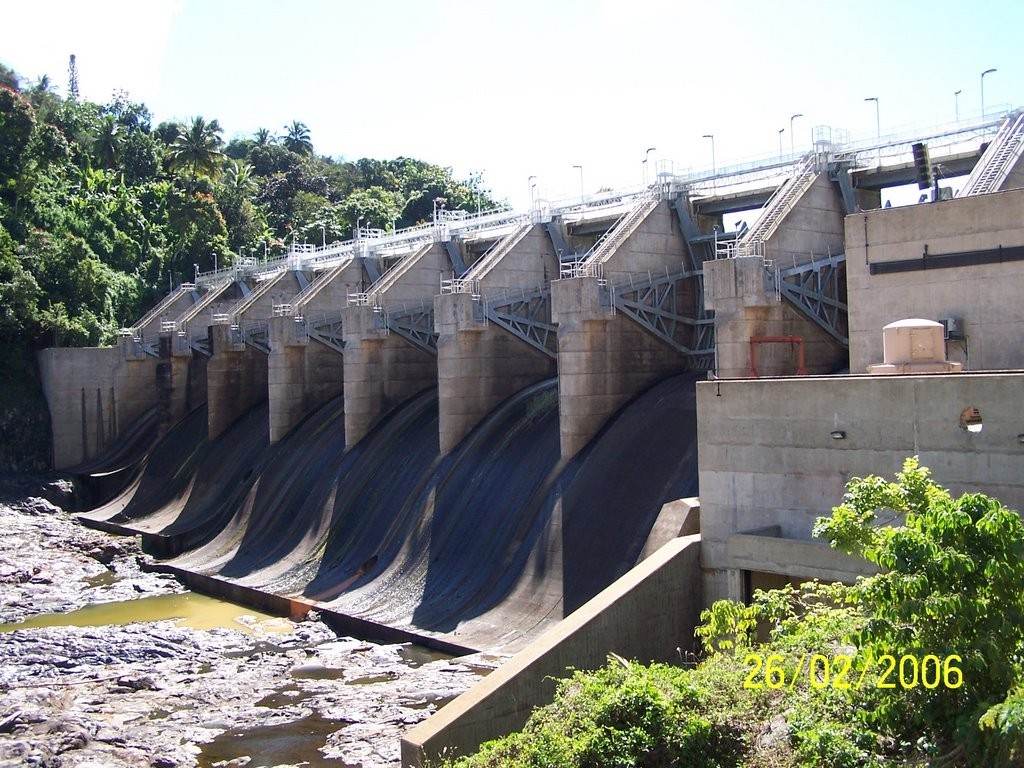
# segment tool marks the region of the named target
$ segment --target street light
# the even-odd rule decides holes
[[[794,135],[793,124],[795,119],[803,117],[803,113],[795,113],[790,118],[791,145],[791,154],[795,153],[794,146]]]
[[[711,143],[712,169],[712,183],[713,191],[715,188],[715,177],[717,174],[715,156],[715,143],[713,134],[703,134],[702,138],[710,139]]]
[[[573,165],[572,167],[579,170],[580,182],[580,195],[582,201],[584,194],[583,169],[583,165]]]
[[[199,266],[198,264],[194,264],[195,276],[195,282],[199,283],[198,282],[199,272]]]
[[[956,122],[959,123],[959,96],[962,91],[963,90],[959,89],[954,92],[955,104],[955,114]]]
[[[654,147],[649,147],[645,152],[645,156],[643,162],[643,175],[644,185],[647,186],[647,166],[649,154],[657,149]]]
[[[866,102],[874,102],[876,110],[876,136],[878,144],[878,165],[881,166],[880,126],[880,110],[878,97],[868,97],[863,100]]]
[[[326,227],[324,223],[321,223],[322,237],[322,247],[325,248],[326,246]]]
[[[984,119],[985,115],[984,81],[985,76],[989,74],[993,73],[998,70],[994,68],[990,68],[982,72],[980,77],[981,93],[981,103],[982,119]]]
[[[782,157],[784,152],[782,142],[782,136],[786,128],[781,128],[778,130],[779,148],[779,156]]]

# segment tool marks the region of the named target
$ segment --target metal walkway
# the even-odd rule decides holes
[[[960,197],[980,195],[998,191],[1024,153],[1024,111],[1008,117],[976,165],[959,193]]]

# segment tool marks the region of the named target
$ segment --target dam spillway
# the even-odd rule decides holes
[[[514,650],[634,566],[664,503],[696,491],[694,373],[662,381],[623,408],[586,449],[570,461],[559,457],[556,380],[534,384],[503,403],[454,450],[442,457],[437,444],[437,392],[429,389],[395,409],[363,440],[345,451],[343,409],[338,398],[317,409],[278,443],[267,442],[265,407],[256,407],[218,438],[208,440],[200,408],[154,445],[122,492],[82,518],[111,530],[140,533],[155,551],[174,556],[165,563],[176,571],[200,574],[214,581],[310,602],[327,610],[467,648]]]

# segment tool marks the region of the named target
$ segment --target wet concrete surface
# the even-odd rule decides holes
[[[56,625],[0,631],[0,767],[29,766],[105,768],[245,765],[398,766],[400,734],[474,683],[495,662],[482,659],[452,659],[406,646],[379,645],[337,636],[315,617],[299,623],[251,616],[215,629],[194,629],[173,619],[97,626]],[[17,624],[44,614],[72,611],[90,605],[185,592],[176,580],[144,570],[147,560],[135,540],[83,528],[74,518],[41,495],[60,501],[65,492],[58,486],[16,499],[7,492],[0,506],[0,622]],[[138,616],[146,616],[146,601],[140,601]]]

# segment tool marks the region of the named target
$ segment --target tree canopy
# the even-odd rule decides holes
[[[309,127],[299,119],[289,121],[278,139],[265,127],[226,143],[219,121],[202,116],[155,126],[147,107],[118,92],[106,105],[59,97],[48,77],[28,85],[10,68],[0,67],[0,319],[0,348],[30,350],[45,344],[99,344],[112,342],[118,326],[132,322],[165,293],[168,284],[189,278],[196,263],[203,271],[243,255],[281,254],[292,240],[348,239],[357,222],[384,230],[430,221],[434,197],[443,197],[449,209],[475,210],[478,201],[471,182],[455,180],[448,169],[410,158],[348,160],[317,155]],[[484,210],[495,206],[485,191],[479,196]]]

